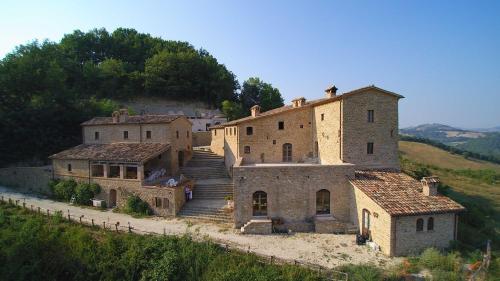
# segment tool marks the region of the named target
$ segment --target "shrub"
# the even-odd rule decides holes
[[[52,189],[52,192],[55,198],[59,200],[68,201],[70,201],[71,198],[75,192],[75,189],[77,185],[76,181],[72,179],[68,180],[61,180],[56,184],[52,183],[54,182],[49,183],[49,187],[53,188]],[[53,186],[50,185],[52,184]]]
[[[460,269],[461,259],[458,253],[453,252],[446,255],[440,253],[437,249],[433,248],[429,248],[422,253],[420,257],[420,264],[425,267],[429,269],[434,269],[444,271],[459,271]]]
[[[349,274],[349,280],[356,281],[375,281],[384,280],[383,275],[381,269],[372,264],[356,265],[351,264],[349,265],[341,266],[338,270]]]
[[[94,183],[90,184],[86,183],[78,183],[75,189],[75,195],[76,203],[82,205],[90,205],[90,200],[96,196],[101,190],[100,186]]]
[[[150,215],[151,211],[148,204],[145,202],[139,197],[137,195],[133,195],[133,196],[128,197],[125,208],[125,212],[130,214],[139,215]]]

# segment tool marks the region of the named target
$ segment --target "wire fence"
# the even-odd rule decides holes
[[[114,222],[99,221],[92,218],[85,217],[85,215],[79,215],[71,214],[70,209],[64,210],[49,209],[31,204],[27,204],[23,198],[19,199],[5,198],[2,194],[0,197],[2,203],[6,203],[11,205],[20,207],[31,212],[39,215],[48,217],[53,216],[57,216],[67,220],[67,221],[87,226],[95,227],[99,227],[106,230],[121,233],[133,233],[143,235],[152,235],[156,236],[163,235],[167,235],[166,228],[163,228],[163,233],[154,232],[145,230],[135,227],[129,222],[123,224],[118,221]],[[245,252],[250,254],[254,254],[257,258],[258,262],[264,265],[268,264],[283,265],[294,265],[304,267],[314,271],[327,280],[334,281],[348,281],[348,274],[344,272],[338,271],[315,264],[296,260],[289,260],[273,256],[265,255],[252,251],[250,247],[246,250],[232,246],[225,241],[214,239],[210,239],[216,244],[223,248],[227,252]]]

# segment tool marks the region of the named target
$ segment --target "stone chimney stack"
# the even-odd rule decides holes
[[[259,105],[255,105],[253,106],[252,106],[250,110],[251,112],[251,116],[254,117],[258,116],[260,113],[260,111],[261,109]]]
[[[113,123],[118,123],[119,121],[119,115],[120,115],[119,111],[114,111],[112,114],[112,119]]]
[[[333,85],[331,86],[325,90],[326,94],[326,98],[331,98],[335,97],[338,89]]]
[[[298,97],[300,98],[296,98],[292,100],[292,104],[293,108],[301,107],[305,105],[306,101],[307,100],[303,97]]]
[[[437,196],[438,194],[437,187],[440,182],[439,178],[435,176],[430,176],[432,177],[423,177],[421,181],[422,185],[422,193],[427,196]]]
[[[120,123],[125,122],[127,122],[128,118],[128,110],[126,109],[120,109],[119,114],[119,121]]]

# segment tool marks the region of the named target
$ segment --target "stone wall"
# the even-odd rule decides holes
[[[18,167],[0,168],[0,185],[13,188],[20,192],[27,193],[33,193],[50,194],[50,191],[48,187],[48,183],[52,177],[52,168],[49,166],[45,166],[41,167]]]
[[[395,224],[396,228],[395,233],[395,255],[403,255],[416,254],[429,247],[444,248],[449,246],[450,241],[454,240],[455,230],[455,214],[451,213],[446,214],[438,214],[418,216],[413,216],[399,217],[395,218]],[[422,232],[416,232],[416,221],[420,218],[424,219],[424,228]],[[431,232],[427,230],[427,226],[429,217],[433,217],[434,221],[434,228]]]
[[[142,142],[149,143],[164,143],[169,142],[170,136],[171,138],[170,124],[113,124],[109,125],[103,125],[83,126],[83,135],[84,143],[88,144],[99,143],[127,142],[134,143],[138,143]],[[123,132],[128,130],[128,139],[123,139]],[[151,131],[151,138],[147,139],[147,131]],[[99,132],[99,139],[95,140],[95,132]]]
[[[340,151],[341,135],[341,105],[342,101],[336,101],[314,107],[314,117],[313,122],[315,130],[313,135],[315,144],[317,141],[317,151],[315,150],[315,156],[319,158],[322,164],[335,164],[342,163]]]
[[[354,167],[348,164],[336,165],[324,165],[292,164],[291,165],[269,166],[237,166],[233,167],[234,197],[235,205],[234,214],[236,227],[240,227],[253,218],[252,197],[256,191],[263,191],[267,193],[267,218],[280,218],[284,223],[283,227],[298,231],[311,231],[314,225],[313,220],[316,214],[316,192],[322,189],[330,191],[330,209],[333,216],[340,221],[350,221],[351,188],[347,180],[347,176],[352,176],[354,172]]]
[[[191,122],[184,118],[180,118],[175,120],[170,123],[171,127],[170,146],[171,144],[171,165],[173,174],[177,173],[179,166],[179,152],[182,152],[184,155],[184,164],[191,159],[192,155],[192,141]]]
[[[343,116],[342,127],[342,161],[367,167],[388,168],[399,168],[398,151],[398,98],[387,94],[372,90],[367,92],[354,95],[343,98],[342,107]],[[374,154],[367,154],[367,142],[374,142]],[[374,122],[369,124],[368,120],[368,110],[374,110]]]
[[[216,129],[211,129],[211,141],[210,145],[211,151],[218,155],[223,156],[224,156],[224,143],[225,145],[224,136],[224,128],[220,128]]]
[[[224,156],[225,164],[231,175],[231,170],[237,158],[240,157],[238,147],[239,140],[238,138],[240,133],[237,126],[233,126],[224,128]]]
[[[202,146],[209,146],[211,145],[212,135],[210,131],[201,131],[199,132],[193,132],[193,136],[192,140],[193,144],[193,147]]]

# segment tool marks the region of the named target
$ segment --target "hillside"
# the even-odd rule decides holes
[[[499,249],[500,241],[500,165],[487,162],[467,159],[459,155],[455,155],[435,147],[425,144],[413,142],[401,141],[399,145],[402,169],[407,173],[418,178],[422,176],[433,175],[439,176],[443,184],[440,190],[466,207],[468,211],[460,216],[459,233],[459,239],[472,249],[482,245],[488,238],[493,240],[494,248]]]
[[[424,138],[426,138],[449,144],[459,143],[469,141],[470,139],[474,139],[483,137],[487,134],[484,133],[456,128],[446,125],[434,123],[432,124],[423,124],[418,126],[400,129],[401,134],[409,135]]]

